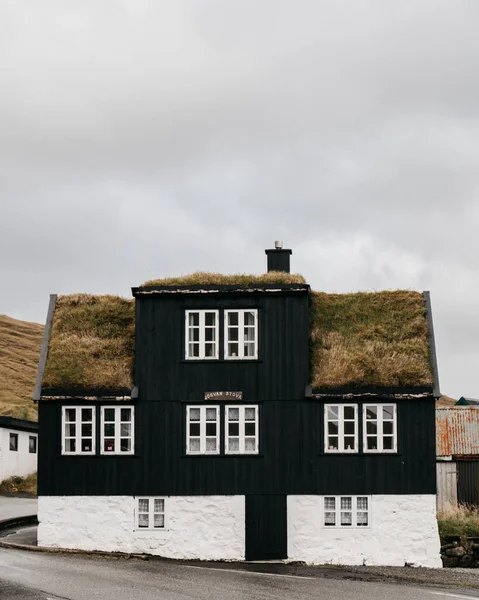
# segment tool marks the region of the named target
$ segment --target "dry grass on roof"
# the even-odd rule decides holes
[[[134,301],[114,296],[96,296],[83,294],[81,295],[60,296],[57,301],[51,332],[47,362],[43,379],[42,389],[63,389],[73,390],[77,388],[95,391],[131,389],[133,381],[134,345],[135,341],[135,314]]]
[[[429,357],[428,334],[423,294],[411,291],[390,291],[374,293],[333,294],[312,292],[311,320],[312,382],[315,389],[327,388],[360,387],[432,386],[433,380]]]
[[[152,280],[146,282],[140,287],[161,286],[178,286],[193,285],[197,286],[204,285],[237,285],[243,287],[254,285],[275,284],[286,284],[290,285],[305,284],[306,282],[303,275],[274,271],[259,275],[251,274],[238,274],[226,275],[218,273],[204,272],[198,272],[178,277],[170,277]]]

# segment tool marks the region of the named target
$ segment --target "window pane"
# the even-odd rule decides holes
[[[338,435],[338,423],[336,422],[328,422],[328,433],[331,435]]]
[[[205,341],[208,342],[214,342],[216,338],[215,333],[216,335],[216,330],[213,328],[206,328],[205,331]]]
[[[200,331],[199,328],[190,328],[189,331],[189,342],[199,342],[200,335]]]
[[[238,328],[229,328],[228,331],[228,340],[232,342],[238,341],[239,337],[239,332]]]
[[[238,312],[229,312],[228,315],[228,325],[233,326],[238,326],[239,322],[238,317]]]
[[[344,442],[344,448],[347,450],[353,450],[355,447],[355,438],[353,437],[345,437]]]
[[[393,422],[391,421],[383,421],[383,433],[387,435],[392,435],[393,433]]]
[[[206,421],[216,421],[216,408],[206,408]]]
[[[92,414],[93,412],[91,408],[85,408],[87,409],[82,409],[82,421],[92,421]]]
[[[164,514],[155,514],[154,517],[154,527],[157,528],[163,528],[164,526]]]
[[[255,438],[246,438],[245,441],[245,451],[252,452],[256,451],[256,442]]]
[[[114,452],[115,450],[115,440],[113,439],[105,439],[104,442],[104,452]]]
[[[245,425],[245,435],[250,436],[255,436],[256,432],[256,426],[254,422],[246,422]]]
[[[215,438],[207,438],[206,441],[206,450],[207,452],[211,452],[216,451],[217,446],[217,442]]]
[[[199,452],[200,450],[200,440],[198,439],[190,439],[189,444],[189,448],[190,452]]]
[[[138,519],[138,526],[141,528],[148,528],[149,524],[149,518],[148,514],[140,513],[139,512]]]
[[[367,511],[368,509],[368,498],[366,497],[358,497],[357,500],[357,510],[360,511]]]
[[[360,526],[368,526],[368,513],[366,512],[358,512],[357,515],[357,525]]]
[[[248,342],[254,342],[255,340],[255,330],[252,328],[244,328],[244,340]]]
[[[229,438],[228,442],[230,451],[239,451],[239,439],[235,438]]]
[[[81,429],[81,433],[82,437],[92,437],[92,424],[82,424]]]
[[[228,356],[235,357],[239,356],[238,355],[239,350],[238,349],[239,347],[237,343],[229,343],[228,346]]]
[[[113,423],[105,423],[104,426],[104,435],[110,437],[114,437],[115,433],[115,424]]]
[[[328,406],[327,411],[327,420],[329,421],[334,420],[338,420],[338,407],[336,406]]]
[[[208,357],[214,357],[215,355],[215,344],[213,343],[206,343],[205,346],[205,356]]]
[[[216,423],[214,422],[208,423],[210,422],[206,423],[206,435],[209,436],[216,436]]]
[[[328,437],[328,449],[330,450],[334,450],[338,449],[338,437]]]
[[[249,311],[244,313],[244,325],[247,326],[254,326],[255,322],[255,315],[253,312],[249,312]]]
[[[341,526],[352,526],[352,513],[350,512],[341,512]]]
[[[394,416],[394,407],[392,406],[384,406],[383,409],[383,419],[386,420],[393,420]]]
[[[239,419],[239,408],[229,408],[228,411],[228,420],[231,421],[238,421]]]
[[[76,450],[76,440],[74,439],[67,439],[65,442],[65,451],[68,452],[75,452]]]
[[[115,421],[115,409],[111,408],[108,408],[104,410],[104,421]]]
[[[324,500],[324,502],[325,510],[332,511],[334,511],[336,502],[334,497],[326,497]]]
[[[76,433],[76,425],[74,424],[66,424],[65,427],[65,436],[68,437],[75,437]]]
[[[131,435],[131,424],[129,423],[122,423],[120,429],[120,435],[123,437],[130,437]]]
[[[366,412],[366,418],[369,419],[377,419],[377,407],[373,406],[368,406]]]
[[[212,312],[209,312],[205,313],[205,325],[211,327],[215,325],[216,321],[216,314]]]
[[[154,511],[155,513],[159,513],[164,512],[164,499],[154,499]]]
[[[340,502],[341,510],[351,510],[352,508],[352,498],[350,497],[341,497]]]
[[[368,437],[367,440],[367,448],[370,450],[376,450],[377,448],[377,438],[375,437]]]
[[[189,415],[190,417],[190,421],[199,421],[200,419],[200,408],[191,408],[190,411]]]
[[[243,348],[245,357],[249,357],[254,356],[254,344],[250,343],[246,343]]]
[[[355,422],[353,421],[348,421],[344,423],[344,433],[347,435],[354,435],[355,431]]]
[[[373,421],[367,421],[366,426],[367,435],[368,434],[374,434],[374,436],[377,432],[377,422]]]
[[[132,412],[130,408],[122,408],[121,411],[121,421],[124,422],[130,422],[131,420],[131,412]]]
[[[246,421],[255,421],[256,415],[256,408],[246,407],[244,412]]]
[[[197,437],[201,436],[200,435],[200,423],[195,423],[190,423],[189,429],[190,431],[190,436]]]
[[[392,450],[394,446],[393,443],[393,438],[391,437],[384,437],[383,440],[383,449],[386,450]]]
[[[239,436],[239,423],[229,423],[228,430],[228,434],[231,436]]]
[[[120,443],[120,448],[121,452],[130,452],[131,450],[131,438],[121,438]]]
[[[344,419],[350,420],[354,420],[355,418],[355,411],[354,407],[346,407],[348,406],[344,407]]]
[[[90,439],[82,439],[81,442],[81,448],[82,452],[91,452],[92,450],[92,440]]]
[[[325,512],[325,520],[324,522],[325,526],[335,526],[336,524],[336,517],[335,512]]]
[[[191,357],[199,357],[199,344],[195,343],[196,344],[190,343],[189,345],[188,356]]]
[[[199,313],[197,312],[190,312],[189,315],[189,326],[192,327],[199,327]]]
[[[65,421],[68,422],[74,422],[76,417],[76,413],[75,409],[66,409],[65,412]]]

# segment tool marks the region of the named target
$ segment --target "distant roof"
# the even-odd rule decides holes
[[[479,455],[479,410],[472,408],[438,408],[436,411],[436,452],[437,456],[446,456],[461,455],[466,456],[475,455]]]
[[[418,388],[432,390],[434,380],[429,348],[429,335],[425,299],[422,293],[410,291],[388,291],[341,294],[311,293],[310,329],[311,345],[311,374],[313,391],[333,392],[339,389],[360,390],[366,388]],[[134,301],[112,296],[75,295],[59,297],[55,307],[41,392],[42,396],[85,395],[128,395],[135,384],[133,376],[135,335],[134,316]],[[303,294],[310,290],[301,276],[273,272],[262,276],[240,275],[227,276],[215,274],[199,273],[183,277],[148,281],[138,292],[157,286],[162,288],[170,286],[171,291],[181,291],[183,285],[200,286],[258,286],[257,292],[266,291],[261,286],[271,284],[298,287]]]
[[[9,416],[0,416],[0,427],[4,428],[18,430],[23,431],[38,432],[38,423],[33,421],[23,419],[19,419]]]
[[[459,405],[479,405],[479,399],[476,399],[468,397],[461,397],[457,402],[456,404]]]

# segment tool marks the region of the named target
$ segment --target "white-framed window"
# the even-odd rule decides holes
[[[354,404],[327,404],[324,409],[325,439],[325,452],[337,453],[358,452],[358,406]]]
[[[325,496],[323,500],[323,526],[326,528],[332,527],[341,528],[356,528],[369,527],[370,523],[370,508],[371,500],[369,496]]]
[[[218,359],[219,339],[218,331],[219,327],[219,310],[187,310],[185,313],[185,333],[186,337],[185,342],[185,359]]]
[[[368,453],[381,452],[385,453],[390,452],[397,452],[397,413],[396,404],[365,404],[363,407],[363,452]]]
[[[36,454],[37,452],[37,437],[35,436],[29,436],[29,453],[33,453]]]
[[[186,431],[186,454],[219,454],[219,406],[187,406]]]
[[[258,445],[259,433],[259,414],[257,405],[248,405],[244,406],[225,406],[225,454],[257,454],[259,449]]]
[[[10,433],[9,438],[9,450],[12,451],[18,451],[18,434],[14,433]]]
[[[90,455],[95,453],[95,407],[76,407],[68,406],[62,408],[62,454],[67,455]]]
[[[225,310],[224,318],[225,322],[225,359],[257,359],[258,355],[258,311],[255,309],[243,309],[241,310]]]
[[[135,528],[139,530],[147,529],[152,530],[166,530],[166,499],[163,497],[136,497],[135,522]]]
[[[101,454],[134,454],[134,407],[130,406],[101,406]]]

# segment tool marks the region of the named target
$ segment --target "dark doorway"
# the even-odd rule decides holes
[[[246,546],[245,550],[246,560],[266,560],[287,558],[287,500],[285,495],[247,495],[245,498]]]

